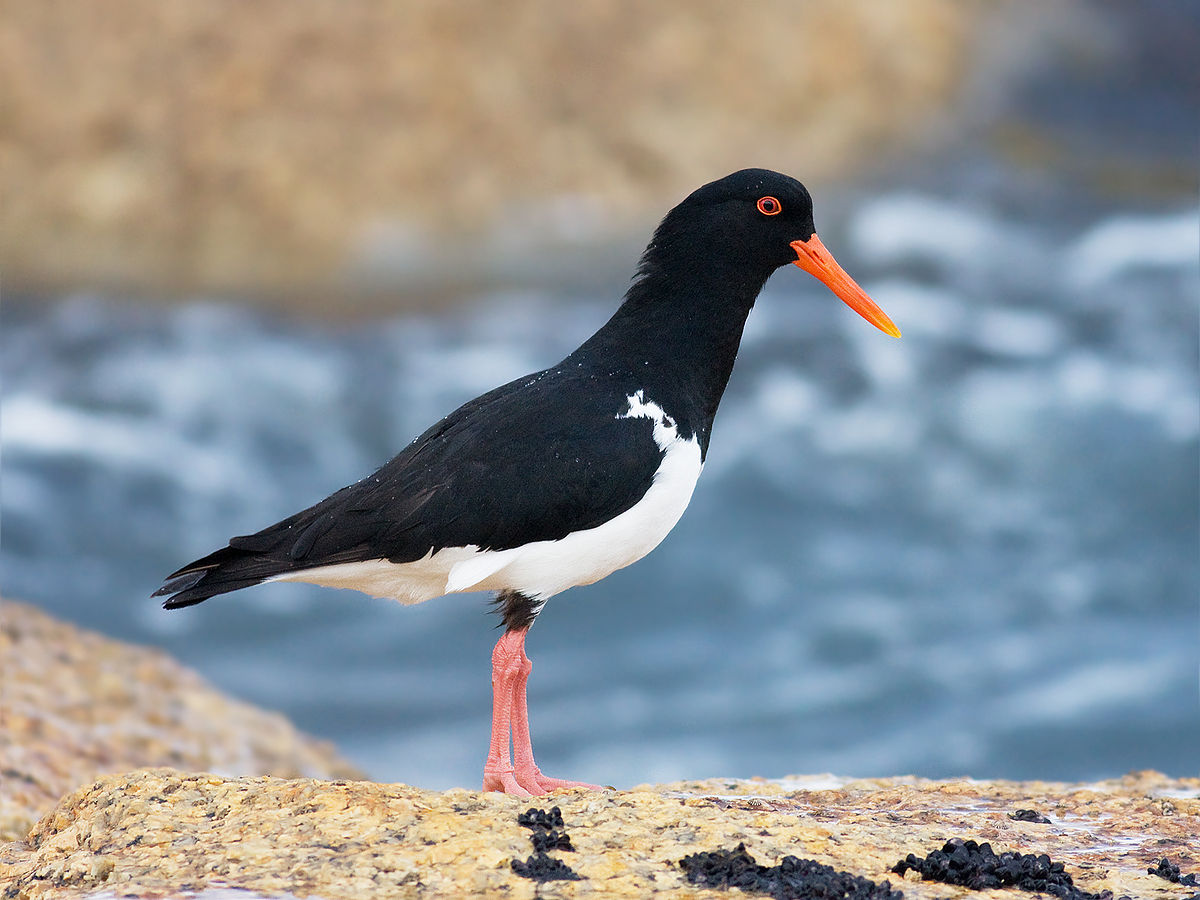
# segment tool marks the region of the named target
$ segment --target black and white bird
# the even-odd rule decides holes
[[[493,650],[493,723],[482,787],[526,797],[562,787],[593,787],[542,775],[533,758],[526,704],[526,684],[531,666],[523,648],[527,632],[549,598],[571,587],[590,584],[642,558],[658,545],[682,516],[703,467],[717,408],[732,370],[747,317],[770,274],[790,262],[815,275],[853,309],[890,336],[901,332],[834,260],[815,233],[811,196],[801,183],[777,172],[748,168],[701,187],[668,213],[654,233],[620,307],[604,326],[558,364],[499,387],[461,406],[425,432],[372,475],[259,532],[230,539],[228,546],[176,570],[156,593],[167,610],[189,606],[223,593],[266,582],[297,581],[360,591],[409,605],[462,591],[494,591],[505,631]]]

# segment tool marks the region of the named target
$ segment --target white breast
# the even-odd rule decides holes
[[[552,541],[541,541],[502,551],[481,550],[475,546],[445,548],[416,561],[399,564],[376,560],[316,568],[279,576],[272,580],[309,582],[327,586],[349,588],[411,604],[449,593],[480,590],[517,590],[541,601],[572,586],[593,583],[645,556],[661,542],[681,517],[690,500],[702,467],[698,438],[681,439],[675,422],[654,402],[645,399],[641,390],[627,398],[628,409],[617,418],[649,418],[653,424],[653,439],[664,455],[649,490],[634,506],[601,525]]]

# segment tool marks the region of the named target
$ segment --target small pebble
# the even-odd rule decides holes
[[[1053,824],[1050,819],[1035,810],[1029,809],[1019,809],[1009,814],[1009,818],[1015,821],[1027,822],[1041,824]]]
[[[1179,866],[1171,862],[1168,858],[1163,857],[1156,867],[1152,867],[1147,870],[1149,874],[1155,875],[1168,881],[1186,886],[1200,886],[1196,874],[1181,875],[1181,870]]]

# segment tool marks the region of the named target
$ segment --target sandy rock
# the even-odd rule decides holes
[[[508,896],[512,897],[725,896],[689,883],[678,862],[686,856],[744,846],[760,866],[774,866],[787,856],[803,857],[902,891],[909,898],[962,897],[963,889],[893,874],[892,867],[910,854],[924,857],[954,837],[991,843],[995,850],[1046,855],[1063,864],[1081,890],[1148,900],[1188,897],[1192,890],[1146,872],[1166,856],[1186,874],[1200,871],[1200,779],[1174,780],[1150,771],[1096,784],[936,781],[902,778],[851,781],[832,777],[686,782],[623,791],[567,792],[533,801],[463,790],[433,792],[405,786],[295,776],[358,777],[327,748],[299,735],[284,719],[226,699],[160,653],[121,644],[56,621],[31,607],[7,602],[0,610],[0,657],[4,662],[0,814],[7,843],[0,845],[0,898],[7,900],[82,896],[161,897],[214,889],[247,889],[260,895],[335,898]],[[563,824],[541,829],[520,816],[532,807],[548,811],[560,807]],[[149,764],[176,766],[102,774]],[[1011,897],[1011,892],[990,891],[971,896]],[[552,874],[575,880],[536,881]]]
[[[988,4],[946,0],[844,0],[836,4],[769,0],[731,10],[718,0],[632,4],[606,0],[361,4],[275,0],[211,2],[12,0],[0,21],[0,82],[5,114],[0,120],[0,240],[6,248],[5,287],[59,289],[72,286],[180,290],[325,289],[380,227],[430,227],[477,235],[499,225],[577,233],[609,219],[643,226],[683,192],[744,165],[767,165],[817,178],[848,171],[864,159],[933,139],[983,56],[974,50],[988,35]]]
[[[0,605],[0,661],[2,665],[0,709],[0,840],[19,838],[67,792],[104,774],[163,764],[189,771],[214,771],[229,775],[273,774],[278,776],[359,777],[355,769],[340,759],[332,747],[301,734],[285,718],[226,697],[160,651],[121,643],[57,620],[29,605],[4,600]]]
[[[115,896],[144,897],[221,887],[326,898],[499,896],[522,897],[750,896],[698,889],[686,881],[677,861],[690,854],[744,845],[760,864],[773,865],[786,855],[808,858],[901,890],[907,898],[1014,897],[1011,891],[974,892],[891,873],[890,868],[910,853],[924,856],[955,836],[991,842],[995,849],[1045,854],[1064,864],[1079,889],[1147,900],[1186,897],[1191,890],[1146,873],[1164,855],[1190,873],[1200,868],[1200,779],[1174,780],[1149,772],[1097,784],[926,781],[912,778],[851,781],[801,779],[687,782],[626,791],[566,792],[532,801],[462,790],[432,792],[401,785],[261,777],[232,779],[155,769],[104,778],[71,794],[33,828],[26,840],[0,849],[0,880],[6,898],[56,897],[104,889]],[[559,807],[573,851],[553,849],[547,855],[566,864],[580,879],[542,884],[516,874],[511,863],[532,856],[531,831],[517,819],[529,807]],[[1050,819],[1049,825],[1018,821],[1011,814],[1031,807]]]

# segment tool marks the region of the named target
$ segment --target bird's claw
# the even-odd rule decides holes
[[[528,797],[544,793],[544,791],[531,792],[521,785],[515,775],[515,771],[511,768],[503,770],[485,770],[482,787],[483,791],[494,791],[518,797]]]
[[[567,780],[546,776],[536,766],[529,769],[518,769],[514,768],[486,770],[483,781],[483,791],[495,791],[518,797],[542,796],[554,790],[571,789],[602,790],[603,787],[583,782]]]
[[[528,788],[531,783],[539,788],[538,794],[544,794],[555,790],[564,789],[603,790],[603,787],[585,782],[561,779],[544,775],[535,767],[531,774],[524,779],[517,779]]]

